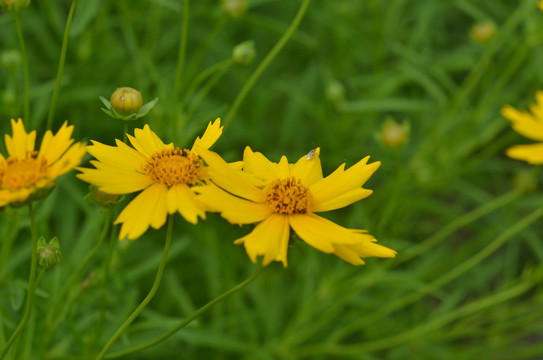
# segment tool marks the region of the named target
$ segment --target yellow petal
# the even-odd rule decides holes
[[[273,215],[257,225],[251,233],[235,241],[236,244],[244,244],[247,253],[253,263],[257,262],[257,256],[264,256],[262,264],[264,267],[273,261],[278,261],[282,262],[284,267],[287,267],[287,253],[290,231],[288,217],[280,215]]]
[[[536,143],[538,144],[522,145],[518,145],[510,147],[506,151],[506,155],[511,158],[525,161],[531,164],[543,164],[543,143]]]
[[[334,254],[344,260],[354,265],[363,265],[364,262],[361,258],[371,257],[392,258],[396,256],[397,252],[374,242],[369,240],[364,240],[354,245],[346,245],[334,244],[335,249]]]
[[[53,163],[59,159],[66,151],[74,141],[71,137],[73,132],[74,126],[68,126],[66,120],[61,127],[55,135],[49,130],[46,131],[41,143],[39,152],[39,156],[45,158],[49,164]]]
[[[234,196],[224,191],[213,184],[209,184],[192,188],[199,194],[198,198],[203,202],[210,211],[218,212],[227,220],[233,224],[247,224],[259,222],[271,216],[272,212],[269,207],[262,203],[257,203]]]
[[[321,205],[335,200],[339,197],[338,203],[344,199],[344,194],[348,193],[353,190],[361,187],[378,168],[381,163],[377,162],[366,164],[370,157],[366,157],[348,169],[344,171],[344,164],[341,165],[336,171],[314,184],[309,188],[313,196],[314,204],[314,211],[323,211],[321,210],[317,210]]]
[[[106,168],[106,165],[94,161],[95,165],[102,168],[98,169],[83,168],[79,167],[76,169],[81,172],[76,177],[99,188],[99,190],[110,194],[127,194],[142,190],[154,184],[153,180],[147,175],[134,172],[131,173],[114,167]]]
[[[309,159],[307,157],[310,155],[305,155],[300,158],[296,163],[292,165],[291,172],[291,176],[301,179],[304,186],[309,187],[323,178],[322,169],[319,154],[320,156],[320,148],[316,148],[314,152]]]
[[[129,169],[133,171],[139,171],[148,160],[146,156],[117,139],[116,141],[116,146],[111,146],[100,143],[96,141],[91,141],[93,145],[87,147],[87,151],[98,160],[102,163],[125,169]]]
[[[150,226],[157,229],[164,225],[167,217],[167,206],[166,201],[167,187],[163,184],[155,184],[148,188],[135,197],[123,210],[115,221],[115,224],[122,224],[119,239],[129,238],[133,240],[141,236]]]
[[[208,165],[206,169],[213,182],[230,193],[252,201],[263,203],[265,199],[263,191],[257,188],[246,179],[246,177],[239,172],[232,168],[216,153],[199,147],[197,147],[197,151],[200,156]]]
[[[210,122],[209,123],[202,137],[203,138],[197,137],[194,143],[191,151],[194,151],[195,148],[198,147],[208,150],[218,139],[222,134],[223,127],[221,125],[220,118],[217,118],[214,123]]]
[[[272,162],[265,157],[262,153],[258,152],[253,152],[249,146],[247,146],[244,151],[243,158],[243,172],[250,175],[255,179],[252,183],[259,187],[263,187],[276,177],[277,169],[276,171],[277,164]]]
[[[22,159],[26,158],[28,153],[33,151],[35,143],[36,135],[36,131],[32,131],[28,134],[26,133],[22,119],[19,118],[17,121],[11,118],[12,133],[12,137],[6,134],[5,137],[5,144],[8,152],[10,156],[15,158]]]
[[[49,166],[48,171],[48,177],[55,178],[64,174],[77,166],[81,161],[83,157],[86,153],[86,146],[81,143],[76,143],[67,150],[63,154],[59,159]]]
[[[165,145],[159,137],[150,129],[149,125],[145,124],[143,129],[134,129],[134,136],[126,134],[129,140],[136,150],[144,155],[149,158],[154,154],[162,150],[169,149],[173,148],[173,144]]]
[[[167,193],[167,208],[169,213],[172,214],[178,211],[185,219],[187,221],[193,224],[197,224],[198,216],[205,220],[205,210],[202,204],[198,200],[196,196],[186,184],[177,184],[170,188]]]
[[[512,126],[515,131],[524,136],[531,139],[543,141],[543,121],[533,116],[529,113],[524,111],[520,111],[508,105],[507,105],[501,109],[502,115],[512,122]]]
[[[346,192],[327,201],[315,203],[312,212],[320,212],[329,211],[345,207],[369,196],[374,192],[368,189],[361,188],[357,188],[350,191]]]
[[[275,178],[278,179],[284,179],[289,178],[293,175],[290,174],[290,165],[286,156],[282,156],[279,162],[275,168],[276,169],[276,173]]]

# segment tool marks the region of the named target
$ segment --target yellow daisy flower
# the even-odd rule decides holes
[[[395,257],[396,251],[377,244],[375,239],[364,230],[348,229],[315,214],[344,207],[369,196],[373,191],[361,187],[380,166],[380,162],[367,164],[369,157],[363,159],[345,171],[345,163],[327,177],[323,177],[318,148],[301,158],[294,164],[290,164],[284,155],[278,163],[271,162],[263,155],[246,147],[243,159],[243,171],[238,171],[215,153],[204,149],[199,149],[200,155],[208,165],[208,173],[214,184],[197,188],[202,200],[233,224],[240,224],[258,223],[252,232],[245,236],[236,240],[235,244],[243,244],[252,262],[256,262],[258,256],[263,256],[263,266],[273,261],[281,261],[287,267],[287,253],[291,228],[304,242],[325,253],[332,253],[353,265],[362,265],[364,257]]]
[[[97,159],[90,162],[96,168],[77,168],[81,172],[77,177],[97,187],[101,191],[111,194],[126,194],[141,191],[124,209],[116,219],[115,224],[122,224],[119,236],[120,239],[128,238],[132,240],[142,235],[150,226],[157,229],[164,225],[168,214],[178,212],[188,221],[195,224],[199,217],[205,219],[206,207],[198,199],[192,188],[207,178],[206,169],[195,148],[208,149],[223,134],[219,119],[209,124],[202,138],[197,138],[191,150],[174,147],[172,143],[166,144],[146,125],[141,129],[135,129],[134,136],[127,135],[132,147],[116,139],[116,146],[108,146],[95,141],[86,150]]]
[[[543,10],[543,0],[541,0],[538,2],[538,6],[540,10]]]
[[[530,139],[538,141],[543,141],[543,91],[537,91],[536,96],[537,104],[530,106],[530,112],[518,110],[509,105],[504,106],[501,111],[502,115],[511,121],[513,129],[518,133]],[[511,158],[525,161],[531,164],[543,164],[543,142],[534,144],[512,146],[506,150],[506,155]]]
[[[7,159],[0,153],[0,207],[10,204],[22,204],[29,200],[39,200],[48,194],[50,189],[55,185],[56,178],[64,174],[78,165],[85,153],[85,145],[81,143],[75,143],[71,137],[74,126],[68,126],[66,121],[54,136],[51,131],[46,131],[41,143],[39,151],[35,151],[36,130],[26,133],[23,122],[20,118],[16,121],[11,118],[12,136],[5,134],[5,144],[9,155]]]

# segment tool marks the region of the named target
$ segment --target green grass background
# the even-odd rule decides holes
[[[503,151],[510,145],[530,142],[515,133],[499,112],[506,103],[526,110],[543,80],[543,15],[534,1],[314,0],[296,33],[258,81],[213,149],[230,161],[240,160],[245,145],[277,162],[282,154],[293,161],[319,145],[325,175],[345,161],[348,167],[367,155],[383,164],[365,186],[375,191],[369,199],[325,215],[343,226],[368,229],[384,245],[398,250],[396,259],[369,259],[364,267],[356,267],[314,249],[297,239],[289,250],[289,268],[274,263],[248,288],[230,297],[164,343],[124,358],[137,359],[537,359],[543,358],[542,230],[543,226],[539,168],[506,158]],[[76,8],[54,126],[56,130],[65,119],[75,125],[75,139],[95,139],[108,144],[123,136],[123,123],[109,118],[100,110],[99,95],[108,98],[116,87],[131,86],[141,91],[145,102],[159,96],[159,103],[146,118],[130,123],[130,131],[147,123],[164,140],[188,147],[209,121],[225,116],[244,83],[288,27],[302,1],[252,0],[248,11],[238,19],[225,16],[218,1],[191,1],[185,67],[179,99],[188,99],[182,108],[174,99],[174,79],[182,24],[183,2],[170,0],[80,0]],[[150,230],[136,242],[107,240],[62,301],[56,329],[48,328],[46,319],[65,281],[98,241],[106,214],[83,200],[88,187],[70,173],[62,177],[51,196],[37,205],[39,235],[59,237],[64,258],[61,264],[48,270],[39,284],[32,318],[16,347],[19,359],[91,359],[151,288],[164,241],[166,229]],[[233,241],[252,228],[232,226],[215,214],[194,227],[176,215],[173,243],[162,285],[153,301],[110,351],[120,350],[149,340],[168,330],[203,304],[248,277],[257,268]],[[24,123],[42,137],[55,81],[63,33],[70,1],[34,1],[21,15],[30,64],[31,116]],[[24,303],[30,256],[29,222],[26,209],[5,208],[0,217],[0,233],[5,264],[0,276],[0,349],[18,323]],[[0,70],[0,131],[10,133],[9,118],[22,116],[22,68],[12,71],[3,66]],[[233,65],[215,73],[209,86],[187,94],[190,83],[206,68],[230,58],[234,45],[247,40],[254,40],[258,56],[250,66]],[[393,150],[383,147],[377,139],[382,123],[390,117],[410,124],[410,139],[404,148]],[[12,15],[4,11],[0,15],[0,55],[18,46]],[[490,20],[497,26],[496,36],[484,45],[469,39],[469,29],[476,23]],[[345,89],[344,101],[332,101],[325,95],[333,82],[340,82]],[[519,182],[534,185],[533,191],[515,192]],[[9,253],[5,244],[14,243]]]

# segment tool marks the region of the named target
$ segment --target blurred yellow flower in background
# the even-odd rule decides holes
[[[28,201],[39,200],[47,196],[54,185],[56,178],[64,174],[78,165],[86,152],[84,143],[73,143],[72,135],[74,127],[64,123],[54,136],[51,131],[46,131],[41,143],[39,151],[35,151],[36,130],[26,133],[23,121],[19,117],[17,121],[11,118],[12,136],[5,134],[5,144],[9,155],[7,159],[0,153],[0,207],[10,204],[21,205]]]
[[[247,146],[243,159],[243,171],[238,170],[215,153],[204,149],[199,150],[200,155],[208,165],[208,174],[215,185],[196,188],[203,201],[233,224],[258,223],[252,232],[234,242],[238,244],[243,244],[252,262],[256,262],[258,256],[263,256],[263,266],[273,261],[281,261],[287,267],[287,254],[291,228],[304,242],[325,253],[332,253],[353,265],[362,265],[364,257],[395,257],[396,251],[377,244],[375,239],[364,230],[348,229],[315,214],[344,207],[369,196],[373,191],[361,187],[380,166],[380,162],[367,164],[368,156],[347,170],[342,165],[330,175],[324,178],[319,157],[320,149],[316,149],[300,159],[294,164],[290,164],[284,155],[278,163],[273,163],[260,153],[254,152]]]
[[[179,212],[188,222],[197,223],[198,217],[205,218],[206,206],[199,201],[192,188],[207,178],[206,169],[195,148],[209,149],[223,133],[219,118],[214,122],[209,124],[202,138],[197,137],[191,150],[175,147],[172,143],[166,144],[146,125],[141,129],[135,129],[134,136],[127,135],[132,147],[116,139],[116,146],[108,146],[95,141],[88,148],[88,152],[96,158],[91,163],[96,168],[77,168],[81,172],[77,177],[97,187],[101,191],[110,194],[126,194],[141,191],[124,209],[114,223],[122,225],[119,238],[135,239],[142,235],[150,226],[157,229],[164,225],[168,214]]]
[[[530,112],[518,110],[509,105],[504,106],[501,111],[502,115],[511,121],[514,130],[521,135],[533,140],[542,141],[541,143],[525,145],[518,145],[510,147],[506,151],[506,155],[514,159],[526,161],[531,164],[543,164],[543,90],[536,93],[536,104],[530,105]]]

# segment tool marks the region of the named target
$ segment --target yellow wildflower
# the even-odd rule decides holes
[[[245,236],[236,240],[236,244],[243,244],[252,262],[256,262],[257,256],[263,256],[263,266],[273,261],[281,261],[287,267],[287,253],[291,228],[304,242],[325,253],[332,253],[353,265],[362,265],[364,257],[394,257],[397,252],[376,243],[376,239],[364,230],[348,229],[315,214],[344,207],[369,196],[373,191],[361,187],[380,166],[379,162],[367,164],[369,157],[363,159],[345,171],[345,163],[327,177],[323,177],[318,148],[305,155],[294,164],[290,164],[284,155],[278,163],[273,163],[260,153],[254,152],[248,147],[244,151],[243,171],[238,171],[213,152],[201,149],[200,155],[208,165],[208,174],[215,184],[197,188],[202,200],[233,224],[258,223],[252,232]]]
[[[222,133],[219,118],[214,123],[210,122],[202,138],[197,138],[191,150],[174,147],[172,143],[166,144],[146,125],[141,129],[135,129],[134,136],[127,135],[133,148],[117,139],[116,146],[108,146],[95,141],[88,148],[88,152],[98,160],[90,161],[96,168],[77,168],[81,172],[77,177],[97,187],[101,191],[111,194],[126,194],[141,191],[124,209],[114,223],[122,225],[119,238],[135,239],[142,235],[150,226],[157,229],[164,225],[168,214],[178,212],[188,221],[195,224],[199,217],[205,219],[206,207],[198,199],[192,188],[207,178],[206,169],[195,148],[207,149],[216,142]]]
[[[81,143],[75,143],[71,136],[73,132],[73,126],[68,126],[66,121],[54,136],[51,131],[46,131],[41,143],[39,151],[35,151],[36,130],[26,133],[23,122],[20,118],[16,121],[11,118],[12,136],[5,134],[5,144],[9,155],[7,159],[0,153],[0,207],[10,204],[22,204],[27,201],[38,200],[47,195],[49,190],[55,185],[56,178],[64,174],[78,165],[85,153],[85,145]]]
[[[530,112],[518,110],[509,105],[502,108],[501,112],[504,117],[511,121],[513,129],[518,133],[530,139],[538,141],[543,141],[543,91],[536,92],[536,104],[530,106]],[[526,161],[531,164],[543,164],[543,143],[535,143],[537,144],[521,145],[512,146],[506,150],[506,155],[514,159]]]

